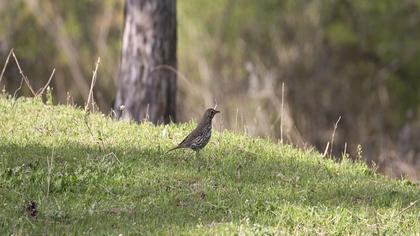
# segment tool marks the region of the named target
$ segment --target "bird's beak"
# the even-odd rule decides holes
[[[215,114],[220,113],[220,111],[215,110]]]

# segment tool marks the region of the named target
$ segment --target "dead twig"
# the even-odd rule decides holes
[[[85,107],[85,111],[88,111],[90,103],[92,102],[92,106],[94,109],[93,92],[93,88],[96,82],[98,68],[100,63],[100,57],[98,57],[98,59],[96,63],[95,70],[93,72],[91,83],[90,90],[88,95],[88,99]]]
[[[282,86],[281,99],[281,105],[280,122],[280,143],[283,144],[283,120],[284,104],[284,82],[282,82]]]
[[[16,98],[16,95],[18,91],[20,91],[23,85],[24,80],[23,82],[22,78],[18,88],[16,89],[14,93],[13,98]]]
[[[337,121],[336,121],[334,125],[334,129],[332,134],[331,141],[330,156],[331,158],[332,156],[333,148],[335,136],[336,130],[338,126],[339,121],[341,120],[341,116],[340,116]]]
[[[36,96],[36,93],[30,84],[28,79],[26,75],[23,72],[21,68],[18,60],[14,52],[12,50],[12,55],[16,63],[19,70],[20,75],[21,73],[22,78],[25,82],[28,87],[33,95],[34,96]]]
[[[415,200],[416,201],[410,203],[410,204],[395,215],[396,216],[397,216],[403,213],[416,205],[418,201],[419,203],[420,199],[419,199]]]
[[[327,144],[323,154],[321,155],[324,157],[327,155],[330,143],[331,142],[327,142]]]
[[[0,76],[0,82],[1,82],[5,72],[7,66],[9,62],[11,56],[13,56],[14,59],[17,66],[22,77],[21,83],[20,84],[18,88],[14,93],[14,97],[15,97],[17,93],[22,87],[23,81],[25,82],[34,96],[36,97],[43,94],[43,93],[50,83],[53,77],[55,72],[55,67],[53,70],[46,85],[43,88],[39,89],[36,93],[30,84],[28,77],[26,76],[21,68],[20,64],[14,52],[14,49],[12,48],[9,53],[6,60],[1,73]]]
[[[343,154],[346,155],[347,151],[347,142],[345,142],[344,147],[344,149]]]
[[[14,50],[13,48],[12,48],[9,53],[7,57],[1,73],[0,76],[0,83],[1,83],[3,76],[5,72],[5,70],[9,62],[10,57],[12,54]]]
[[[103,160],[104,159],[108,157],[112,157],[121,165],[122,164],[120,160],[118,158],[115,153],[111,152],[112,153],[109,153],[103,156]]]
[[[49,85],[52,80],[53,77],[55,73],[55,68],[54,68],[50,76],[48,81],[45,85],[45,86],[38,90],[36,94],[36,96],[39,96],[43,94],[45,90]]]

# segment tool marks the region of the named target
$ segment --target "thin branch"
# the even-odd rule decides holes
[[[39,89],[36,95],[37,96],[38,96],[43,94],[45,90],[49,85],[52,80],[53,77],[55,73],[55,68],[54,68],[50,76],[48,81],[43,88]]]
[[[330,143],[331,142],[327,142],[327,144],[323,154],[321,155],[324,157],[327,155]]]
[[[109,153],[103,156],[103,160],[104,159],[108,157],[114,157],[117,162],[121,165],[122,164],[120,160],[118,158],[115,153],[111,152],[112,153]]]
[[[412,202],[406,207],[396,214],[397,215],[399,215],[403,213],[416,205],[418,201],[419,203],[420,199],[415,200],[414,202]]]
[[[22,79],[21,79],[19,87],[15,90],[13,97],[15,100],[17,92],[20,91],[23,85],[24,80]]]
[[[5,70],[8,64],[10,57],[12,54],[14,50],[13,48],[12,48],[9,53],[6,60],[1,73],[0,76],[0,83],[1,83],[3,76],[5,72]]]
[[[341,120],[341,116],[340,116],[337,121],[336,121],[334,125],[334,129],[332,134],[331,141],[330,156],[330,157],[332,156],[334,141],[336,129],[337,129],[339,121]]]
[[[23,72],[21,68],[17,58],[14,52],[12,50],[12,54],[16,63],[20,73],[23,79],[32,93],[34,97],[35,95],[36,97],[36,94],[29,82],[28,78],[26,76]]]
[[[87,111],[92,99],[92,106],[94,106],[93,95],[93,88],[95,84],[97,76],[97,73],[100,62],[100,57],[98,57],[98,59],[96,63],[95,70],[93,72],[91,84],[89,93],[87,102],[85,107],[85,111]]]
[[[145,120],[146,122],[150,121],[149,111],[150,105],[148,102],[146,109],[146,113]]]
[[[284,82],[282,82],[282,86],[281,101],[281,105],[280,122],[280,137],[281,135],[280,140],[281,144],[283,144],[283,123],[284,101]]]
[[[345,142],[344,146],[343,155],[346,156],[347,154],[347,142]]]

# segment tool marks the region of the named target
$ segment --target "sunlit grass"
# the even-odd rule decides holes
[[[14,101],[3,96],[0,100],[0,211],[0,230],[2,235],[79,234],[104,234],[109,235],[147,233],[160,234],[164,233],[202,235],[247,233],[252,234],[276,233],[291,234],[366,234],[412,235],[420,232],[420,207],[410,204],[420,198],[420,190],[406,180],[391,180],[372,171],[365,164],[344,159],[341,163],[322,158],[319,153],[295,149],[291,146],[281,146],[262,139],[256,139],[227,132],[215,132],[211,141],[198,157],[188,150],[178,150],[165,155],[165,151],[179,142],[193,127],[194,123],[156,127],[148,123],[117,122],[100,114],[86,115],[83,110],[68,106],[51,106],[34,99],[21,99]],[[37,204],[36,213],[25,209],[31,200]]]

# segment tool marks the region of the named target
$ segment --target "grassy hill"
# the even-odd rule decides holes
[[[117,122],[101,114],[85,115],[84,111],[75,107],[46,105],[37,99],[26,99],[12,100],[1,94],[0,105],[0,229],[1,235],[82,234],[126,235],[131,234],[228,234],[368,234],[411,235],[420,233],[420,203],[411,204],[420,199],[420,189],[406,180],[391,180],[370,170],[361,162],[353,162],[345,158],[341,163],[322,158],[318,152],[300,150],[291,146],[274,144],[267,140],[253,138],[228,132],[215,132],[210,143],[197,159],[192,151],[184,150],[175,151],[165,155],[165,151],[180,141],[193,127],[194,123],[156,127],[148,123],[138,124],[126,122]]]

